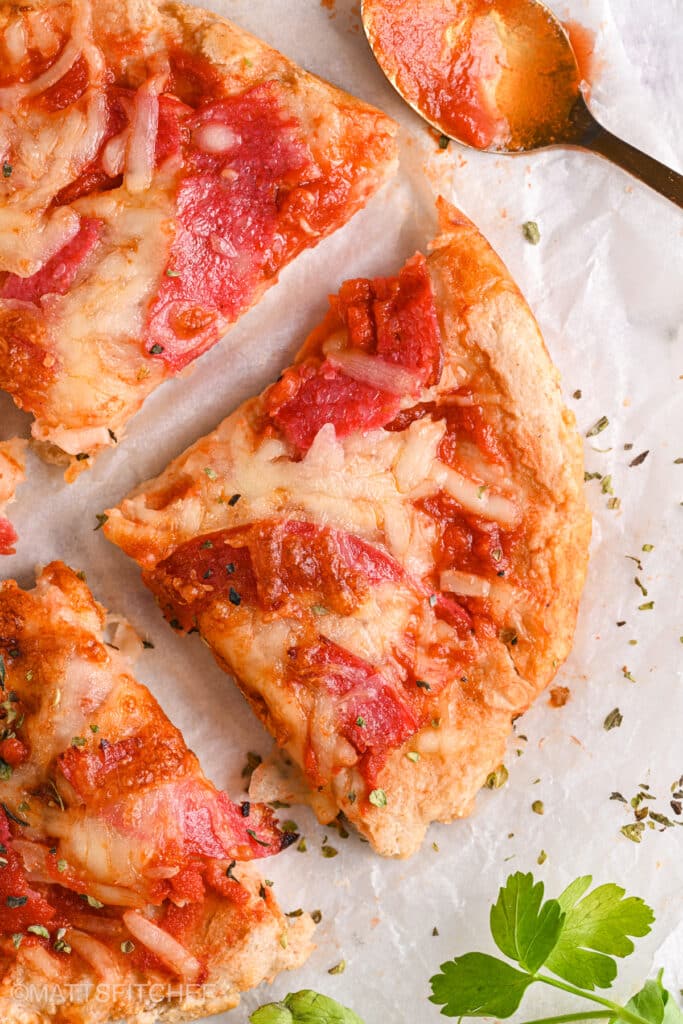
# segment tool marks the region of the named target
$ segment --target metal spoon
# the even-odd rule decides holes
[[[570,146],[589,150],[607,158],[683,209],[683,176],[610,133],[595,120],[586,103],[578,60],[564,26],[540,0],[361,0],[361,13],[366,36],[380,67],[399,94],[425,120],[446,137],[478,149],[501,153],[519,153],[552,146]]]

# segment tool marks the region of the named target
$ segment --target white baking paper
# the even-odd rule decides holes
[[[672,205],[595,156],[558,150],[514,158],[478,154],[453,145],[444,153],[384,80],[362,36],[357,2],[337,0],[333,10],[315,0],[212,0],[211,4],[310,69],[385,109],[403,125],[400,174],[350,225],[284,272],[279,283],[230,335],[189,372],[156,392],[130,426],[124,442],[69,488],[58,470],[29,457],[29,478],[11,512],[21,537],[16,556],[3,560],[0,573],[32,585],[34,566],[59,557],[84,570],[95,595],[109,608],[124,613],[155,648],[144,653],[137,670],[198,753],[208,774],[236,798],[244,791],[240,773],[247,751],[269,752],[270,740],[197,638],[179,638],[164,624],[133,563],[94,530],[96,513],[115,503],[275,376],[326,309],[326,298],[346,277],[394,272],[415,249],[428,244],[434,227],[433,194],[438,188],[462,206],[500,252],[535,311],[583,433],[604,415],[610,427],[586,442],[586,469],[609,476],[622,507],[610,511],[599,480],[586,484],[595,519],[592,561],[572,656],[556,681],[572,691],[568,705],[554,710],[544,696],[518,725],[508,753],[509,782],[501,791],[481,793],[476,813],[464,823],[432,827],[422,851],[408,862],[382,861],[354,836],[344,840],[326,830],[339,855],[325,860],[319,850],[326,833],[303,808],[288,811],[307,839],[308,853],[292,850],[266,864],[283,907],[322,910],[316,951],[306,967],[245,998],[241,1008],[219,1020],[245,1024],[251,1009],[290,990],[314,987],[353,1007],[368,1024],[429,1024],[440,1016],[428,1000],[428,979],[445,959],[470,950],[490,950],[488,910],[508,872],[533,870],[555,895],[577,874],[592,873],[597,882],[616,881],[654,906],[658,923],[620,972],[614,995],[626,999],[654,968],[665,965],[672,991],[683,987],[683,829],[646,830],[639,845],[621,836],[620,827],[634,819],[630,807],[609,798],[614,790],[631,799],[640,783],[648,785],[658,811],[673,817],[668,789],[683,772],[683,601],[681,597],[683,509],[683,413],[683,214]],[[683,169],[683,109],[680,74],[683,34],[680,0],[574,0],[555,9],[594,29],[601,72],[594,85],[592,107],[606,126],[678,169]],[[571,997],[531,991],[524,1003],[526,1020],[573,1005]],[[0,398],[0,438],[28,432],[28,418]],[[524,240],[520,225],[537,220],[542,238],[536,247]],[[619,707],[622,726],[606,732],[604,718]],[[629,469],[629,461],[648,449],[644,463]],[[530,809],[535,800],[544,801],[542,817]],[[344,958],[345,973],[326,973]]]

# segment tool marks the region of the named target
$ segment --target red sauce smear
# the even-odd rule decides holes
[[[598,63],[596,58],[595,47],[596,36],[594,31],[573,20],[562,23],[568,35],[578,63],[582,81],[582,87],[585,98],[589,100],[591,92],[591,85],[599,71]]]
[[[338,296],[330,299],[331,310],[323,323],[306,342],[303,352],[319,352],[325,340],[341,330],[345,331],[349,346],[411,371],[417,388],[437,383],[442,371],[442,342],[432,287],[424,257],[420,253],[408,262],[397,277],[351,280],[342,285]],[[395,418],[400,408],[400,396],[349,376],[330,358],[312,355],[301,363],[285,371],[281,380],[266,393],[265,406],[273,422],[300,454],[307,451],[322,426],[332,422],[338,437],[385,426]]]
[[[85,58],[81,56],[77,59],[68,72],[57,82],[38,96],[38,103],[50,112],[60,111],[78,100],[85,92],[89,83],[88,66]]]
[[[0,555],[11,555],[15,553],[15,546],[18,540],[18,536],[11,522],[6,518],[0,515]]]
[[[521,149],[546,144],[560,134],[579,92],[579,74],[560,27],[543,7],[518,0],[461,0],[456,4],[444,0],[365,0],[364,15],[371,43],[378,60],[405,97],[442,131],[476,148],[496,148]]]

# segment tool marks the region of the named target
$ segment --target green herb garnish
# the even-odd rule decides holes
[[[641,899],[625,896],[625,890],[614,884],[601,885],[589,892],[592,877],[577,878],[557,899],[544,900],[544,885],[529,874],[511,874],[490,913],[490,927],[494,941],[507,960],[480,953],[467,953],[441,965],[441,972],[431,979],[432,1002],[441,1006],[443,1015],[460,1018],[492,1016],[505,1019],[515,1014],[529,986],[539,982],[598,1004],[594,1012],[570,1013],[538,1020],[534,1024],[559,1024],[564,1021],[603,1020],[613,1024],[622,1021],[632,1024],[683,1024],[683,1015],[662,985],[661,976],[647,983],[624,1007],[594,993],[596,989],[609,989],[617,976],[616,958],[623,958],[634,952],[633,938],[648,935],[654,920],[653,912]]]
[[[586,437],[588,438],[596,436],[609,426],[609,420],[606,416],[602,416],[586,433]]]
[[[342,1006],[333,999],[310,990],[304,990],[287,996],[282,1002],[270,1003],[261,1007],[252,1013],[249,1019],[250,1024],[365,1024],[353,1011]]]
[[[525,238],[531,245],[539,245],[541,238],[540,231],[537,222],[533,221],[527,221],[522,226],[522,231]]]
[[[623,721],[623,717],[619,709],[620,708],[615,708],[605,718],[603,725],[605,730],[608,731],[621,726]]]

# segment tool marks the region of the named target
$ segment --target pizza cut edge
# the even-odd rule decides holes
[[[19,63],[20,85],[0,88],[0,103],[14,119],[0,186],[0,235],[9,245],[0,261],[0,383],[20,407],[34,415],[33,436],[47,459],[68,463],[68,480],[90,466],[96,453],[119,443],[127,422],[156,387],[206,351],[256,301],[296,256],[345,224],[393,173],[396,165],[395,124],[386,115],[305,71],[267,45],[216,14],[179,3],[114,4],[113,0],[73,0],[73,4],[12,8],[7,15],[9,29],[18,18],[30,52],[65,34],[63,52],[33,66]],[[206,162],[219,174],[218,191],[235,193],[234,221],[252,220],[225,230],[225,199],[205,192]],[[222,263],[183,288],[198,257]],[[31,76],[50,84],[32,96]],[[50,61],[67,69],[61,78],[51,74]],[[56,133],[63,137],[58,161],[53,154]],[[219,281],[246,281],[225,290]],[[141,52],[137,62],[128,53],[135,44]],[[221,165],[229,140],[235,144]],[[248,194],[240,192],[242,171]]]
[[[287,919],[250,860],[276,853],[294,838],[278,830],[271,811],[254,803],[234,804],[205,778],[197,760],[147,689],[133,678],[129,659],[105,641],[106,614],[80,577],[61,562],[53,562],[42,571],[33,590],[24,592],[12,579],[0,584],[0,673],[4,696],[0,725],[0,844],[0,1017],[8,1024],[91,1024],[124,1018],[133,1024],[192,1020],[236,1006],[241,992],[301,964],[311,951],[311,918]]]
[[[15,545],[18,538],[15,530],[10,521],[3,514],[6,508],[15,498],[16,489],[25,480],[25,456],[26,442],[18,437],[8,441],[0,442],[0,555],[10,555],[15,553]]]
[[[563,406],[558,376],[530,310],[500,259],[473,225],[459,211],[440,200],[441,230],[426,261],[445,355],[438,387],[422,397],[443,405],[455,396],[461,405],[483,403],[496,436],[510,452],[502,476],[471,456],[475,497],[500,509],[500,515],[518,516],[522,538],[518,566],[524,579],[499,580],[498,549],[492,549],[487,590],[488,611],[478,598],[458,598],[459,605],[481,622],[481,650],[465,668],[456,643],[450,647],[451,677],[438,694],[425,677],[416,681],[428,700],[429,715],[388,753],[371,786],[348,785],[354,775],[341,772],[336,783],[313,791],[311,802],[322,821],[330,821],[341,809],[382,854],[405,856],[417,850],[431,821],[449,821],[472,812],[477,792],[503,759],[511,725],[548,684],[570,652],[586,572],[591,523],[584,494],[582,449],[573,414]],[[267,467],[236,458],[242,444],[261,452],[270,444],[274,459],[282,458],[276,440],[263,441],[264,407],[277,388],[286,389],[330,332],[324,324],[306,343],[293,370],[263,396],[246,403],[210,435],[195,444],[154,481],[142,485],[116,509],[110,510],[105,533],[141,564],[144,578],[177,628],[189,628],[196,595],[212,589],[212,566],[203,550],[223,541],[219,527],[234,523],[233,538],[250,519],[272,514],[279,521],[363,522],[361,507],[313,506],[303,487],[307,461],[319,444],[319,474],[331,474],[339,450],[319,440],[293,466],[288,484],[265,496],[270,482],[256,479]],[[279,706],[269,693],[268,675],[284,656],[263,638],[264,653],[249,660],[250,679],[244,680],[248,641],[258,646],[266,620],[257,616],[253,632],[225,629],[225,620],[243,613],[228,606],[226,593],[220,611],[201,613],[196,618],[220,665],[235,677],[259,717],[300,767],[306,762],[300,744],[293,744],[286,697]],[[341,442],[359,477],[366,454],[361,433]],[[283,794],[257,771],[253,785],[270,799]],[[382,432],[372,432],[366,449],[390,443]],[[342,656],[344,674],[363,672],[356,662]],[[403,436],[417,438],[423,428],[415,421]],[[319,620],[323,633],[330,634],[330,616]],[[484,429],[480,433],[481,445],[492,445]],[[386,560],[386,533],[378,549]],[[370,628],[384,629],[381,614]],[[464,651],[470,642],[466,628],[461,642]],[[296,414],[297,402],[282,407]],[[203,474],[217,472],[216,484]],[[409,542],[402,557],[412,559]],[[232,603],[239,604],[238,583]]]

